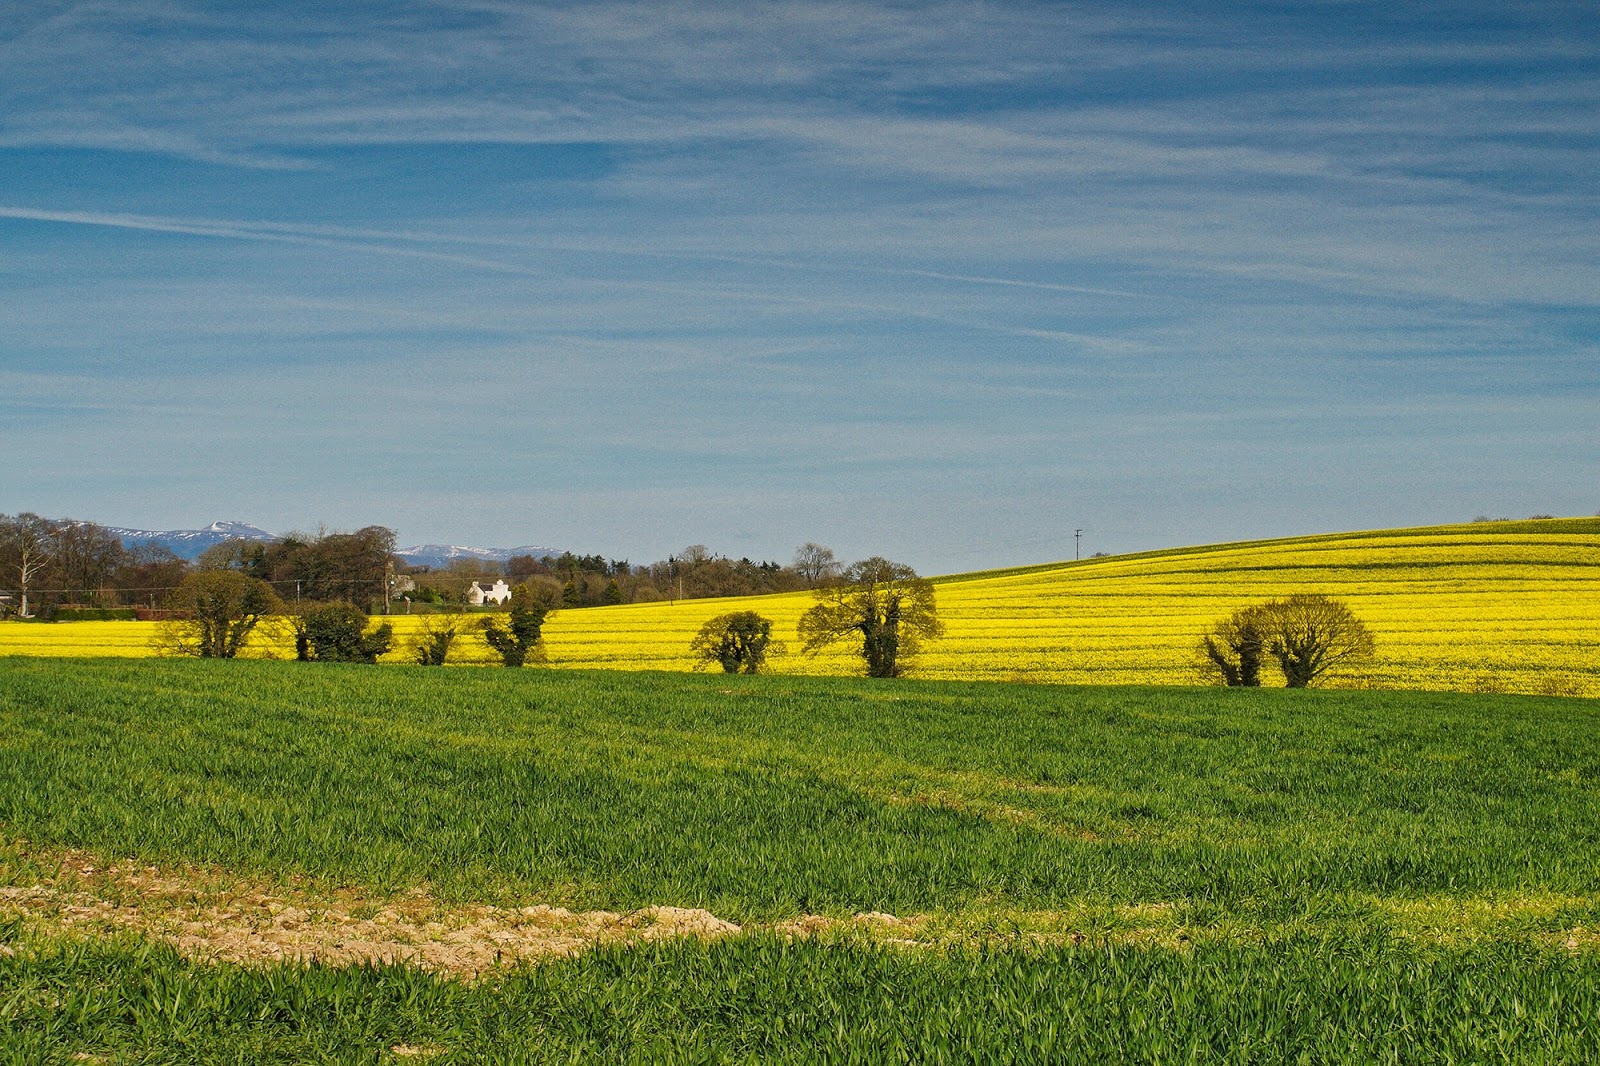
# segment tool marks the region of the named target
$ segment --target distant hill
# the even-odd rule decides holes
[[[181,558],[192,561],[208,549],[227,540],[242,539],[272,542],[281,539],[275,535],[245,523],[228,521],[217,521],[203,529],[154,531],[116,527],[105,527],[107,531],[121,540],[125,547],[151,544],[166,548]]]
[[[217,521],[201,530],[147,530],[117,527],[104,527],[127,547],[152,544],[167,548],[181,558],[192,561],[208,549],[227,540],[238,539],[277,542],[281,537],[246,523],[231,521]],[[544,555],[560,555],[562,550],[540,546],[522,546],[511,548],[484,548],[456,545],[426,544],[398,549],[395,554],[409,566],[439,569],[461,560],[501,563],[515,556],[528,555],[537,558]]]
[[[454,545],[426,544],[396,550],[395,555],[414,568],[423,567],[442,569],[457,561],[465,560],[502,563],[515,556],[530,556],[537,558],[546,555],[560,556],[562,550],[540,546],[523,546],[512,548],[482,548]]]
[[[1240,607],[1308,591],[1342,599],[1369,628],[1378,646],[1374,659],[1327,682],[1345,686],[1600,696],[1600,517],[1474,523],[1454,526],[1347,532],[1265,541],[1213,544],[934,578],[945,637],[928,642],[913,664],[915,676],[951,680],[1024,680],[1064,684],[1185,685],[1199,682],[1197,645],[1203,634]],[[705,621],[731,610],[754,610],[773,621],[775,632],[791,638],[814,597],[804,592],[734,599],[661,602],[556,612],[542,629],[549,663],[584,668],[691,669],[690,644]],[[790,654],[769,663],[771,673],[860,673],[862,664],[854,649],[842,646],[815,656]]]

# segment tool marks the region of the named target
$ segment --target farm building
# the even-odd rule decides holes
[[[503,579],[496,579],[494,583],[487,588],[482,587],[478,581],[473,581],[468,588],[466,593],[469,604],[476,606],[481,606],[486,602],[492,601],[498,605],[505,603],[511,597],[511,589]]]

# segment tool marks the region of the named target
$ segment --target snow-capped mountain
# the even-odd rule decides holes
[[[192,560],[214,545],[233,539],[277,541],[277,536],[245,523],[228,521],[217,521],[203,529],[193,530],[160,531],[142,530],[117,527],[105,527],[108,532],[119,538],[126,548],[141,544],[155,544],[166,548],[182,558]]]
[[[128,547],[140,544],[154,544],[165,547],[181,558],[193,561],[208,548],[233,538],[271,542],[281,540],[279,536],[242,522],[218,521],[203,529],[155,531],[106,526],[107,531],[116,536]],[[459,559],[501,563],[515,556],[528,555],[536,558],[546,555],[559,555],[561,550],[540,546],[523,546],[511,548],[483,548],[455,545],[425,544],[396,550],[395,555],[409,566],[442,569]]]
[[[523,546],[512,548],[482,548],[454,545],[426,544],[396,550],[395,555],[410,566],[442,569],[459,560],[471,560],[501,563],[515,556],[527,555],[536,558],[546,555],[559,555],[561,550],[540,546]]]

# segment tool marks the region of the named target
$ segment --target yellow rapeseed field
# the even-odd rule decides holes
[[[916,677],[1122,684],[1193,684],[1196,642],[1209,626],[1241,606],[1297,592],[1320,592],[1343,599],[1372,630],[1378,655],[1358,673],[1331,683],[1374,687],[1521,692],[1600,696],[1600,523],[1600,518],[1496,523],[1324,536],[1182,549],[938,579],[939,610],[948,631],[914,662]],[[771,660],[772,673],[859,673],[861,664],[846,648],[816,658],[797,655],[796,622],[813,601],[807,594],[643,604],[556,612],[545,625],[546,654],[551,667],[690,670],[689,643],[705,620],[730,610],[755,610],[772,619],[791,652]],[[0,623],[0,654],[151,655],[155,623],[75,622],[55,624]],[[396,617],[397,648],[385,661],[406,661],[422,618]],[[471,622],[456,659],[481,662],[493,658]],[[289,648],[281,641],[264,643],[257,653],[284,656]]]

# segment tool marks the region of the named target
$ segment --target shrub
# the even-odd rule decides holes
[[[482,622],[486,642],[500,655],[505,667],[522,667],[530,657],[538,657],[541,653],[542,626],[549,613],[549,607],[536,601],[534,589],[527,584],[520,584],[513,589],[507,627],[502,628],[495,618],[487,618]]]
[[[391,648],[393,628],[386,622],[368,634],[368,617],[352,603],[332,603],[313,608],[301,616],[297,632],[297,657],[323,662],[356,662],[372,664]]]
[[[258,579],[231,570],[208,570],[188,574],[169,600],[169,607],[181,616],[164,625],[156,644],[166,652],[210,658],[235,658],[264,619],[281,611],[283,605],[269,585]]]
[[[459,633],[461,620],[455,614],[424,617],[421,632],[413,649],[416,663],[426,666],[441,666],[445,664],[452,646]]]
[[[783,645],[771,640],[772,622],[753,611],[743,611],[720,615],[706,622],[692,642],[690,646],[700,668],[716,662],[727,673],[757,674],[769,654],[782,654]]]

